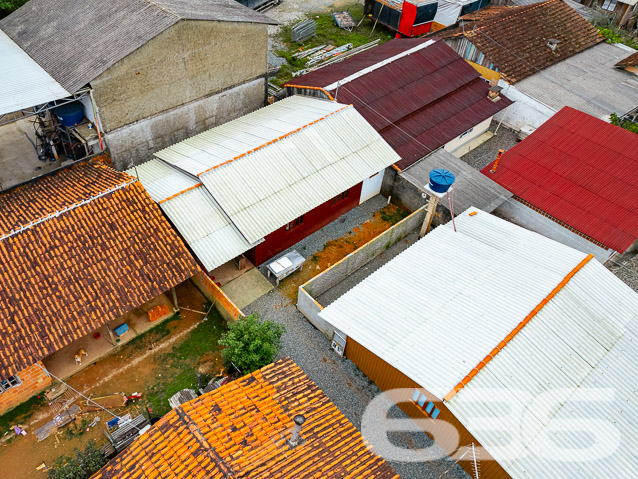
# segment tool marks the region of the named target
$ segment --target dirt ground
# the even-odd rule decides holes
[[[374,238],[408,215],[408,212],[395,205],[390,204],[374,214],[373,219],[367,221],[359,226],[354,228],[344,236],[335,240],[327,242],[322,251],[315,254],[307,260],[303,270],[298,271],[281,281],[279,288],[283,295],[296,302],[299,287],[310,279],[317,275]]]
[[[196,312],[204,310],[208,302],[189,281],[177,288],[180,306],[191,310],[182,309],[179,319],[170,319],[154,328],[144,335],[128,343],[118,350],[76,374],[67,381],[69,385],[87,395],[99,396],[119,392],[129,395],[135,392],[142,392],[142,401],[112,411],[119,415],[130,412],[133,416],[144,410],[146,405],[155,414],[162,415],[168,408],[165,397],[174,390],[192,386],[197,371],[212,377],[222,371],[221,358],[217,346],[215,330],[220,334],[224,327],[216,312],[211,314],[206,322],[201,321],[204,315]],[[47,472],[36,471],[36,467],[43,463],[50,466],[60,455],[71,455],[75,448],[82,448],[92,439],[97,439],[98,445],[104,442],[105,422],[113,417],[104,411],[81,414],[77,420],[78,427],[70,425],[39,443],[33,431],[51,419],[54,415],[47,404],[34,410],[30,418],[20,424],[26,424],[27,436],[19,436],[0,446],[0,463],[13,466],[4,468],[2,479],[44,479]],[[88,431],[79,427],[83,418],[89,424],[97,416],[101,417],[98,425]],[[198,337],[194,332],[198,326],[204,326],[205,337]],[[183,370],[173,365],[182,363],[186,366]],[[203,352],[210,345],[211,351]],[[76,403],[85,402],[80,399]]]

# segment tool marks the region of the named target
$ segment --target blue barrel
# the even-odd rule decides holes
[[[430,172],[430,176],[429,187],[432,191],[439,193],[446,193],[455,180],[454,174],[447,170],[443,169],[435,169]]]
[[[62,126],[68,127],[72,127],[81,123],[84,117],[84,108],[81,102],[73,102],[54,108],[53,112],[58,118]]]

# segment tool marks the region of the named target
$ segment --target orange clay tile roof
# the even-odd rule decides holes
[[[465,23],[463,27],[441,30],[435,36],[446,39],[463,35],[497,67],[503,79],[510,83],[514,83],[535,73],[576,54],[604,40],[595,27],[562,0],[550,0],[545,2],[517,7],[487,7],[475,13],[464,16]],[[561,41],[554,52],[547,45],[549,39],[556,39]]]
[[[197,272],[197,265],[158,207],[136,179],[97,163],[84,163],[58,172],[0,195],[0,331],[0,378],[12,375],[169,289]]]
[[[399,478],[389,464],[369,450],[366,442],[352,424],[293,361],[288,358],[276,362],[207,394],[186,403],[170,412],[95,475],[92,479],[175,478],[314,478]],[[293,417],[301,413],[306,419],[300,434],[305,441],[292,450],[287,444],[293,424]]]

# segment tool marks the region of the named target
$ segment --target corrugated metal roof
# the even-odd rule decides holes
[[[455,180],[452,190],[453,204],[455,211],[463,211],[473,205],[483,211],[491,212],[498,207],[513,194],[460,159],[443,149],[439,149],[411,166],[399,174],[405,178],[421,190],[429,181],[429,174],[433,169],[442,168],[452,172],[455,176]],[[448,200],[441,201],[442,206],[449,209]]]
[[[194,253],[208,271],[212,270],[232,259],[240,255],[254,246],[247,241],[220,210],[208,193],[205,188],[197,188],[181,194],[161,204],[162,209],[170,219]]]
[[[399,157],[354,108],[334,102],[310,97],[294,96],[210,130],[156,153],[157,157],[192,175],[198,175],[204,186],[249,242],[256,242],[268,234],[397,161]]]
[[[303,96],[291,97],[204,132],[157,152],[155,156],[193,175],[199,175],[210,169],[232,160],[270,142],[319,120],[324,117],[347,106],[335,102],[313,99],[309,100]]]
[[[571,478],[630,477],[636,474],[636,453],[638,438],[634,432],[638,414],[638,398],[634,387],[638,380],[638,351],[635,346],[638,341],[638,296],[597,261],[590,261],[573,278],[461,391],[448,402],[448,407],[461,423],[471,427],[472,434],[499,462],[513,478],[537,478],[556,477]],[[499,414],[505,406],[499,399],[514,405],[508,414]],[[473,426],[480,421],[489,421],[490,431]],[[607,401],[596,397],[602,392],[612,392]],[[514,445],[512,454],[504,447],[511,438]],[[596,454],[606,449],[610,452],[606,457],[596,458]],[[579,448],[576,452],[566,451],[568,447]],[[567,388],[567,393],[562,396],[560,388]],[[576,431],[569,429],[578,423]],[[606,428],[594,421],[602,421]]]
[[[246,240],[235,226],[221,210],[199,180],[173,167],[155,159],[131,169],[127,173],[138,178],[149,194],[159,205],[205,268],[210,271],[245,252],[254,246]]]
[[[448,408],[513,479],[628,477],[635,475],[638,439],[634,432],[638,408],[637,384],[638,295],[595,260],[586,262],[551,299],[447,404]],[[457,233],[450,224],[440,226],[322,311],[319,315],[440,398],[489,353],[584,259],[584,254],[480,211],[469,217],[471,209],[456,218]],[[596,395],[611,394],[606,400]],[[606,449],[607,456],[595,457]]]
[[[502,157],[494,174],[489,173],[492,163],[481,172],[527,202],[588,236],[617,251],[624,252],[638,237],[638,135],[566,106],[522,142],[506,152]]]
[[[563,245],[486,213],[472,208],[456,218],[457,233],[450,223],[437,228],[367,278],[322,311],[321,317],[440,398],[451,390],[539,304],[586,255]],[[469,211],[478,211],[477,215],[469,216]]]
[[[118,61],[125,57],[174,24],[183,19],[276,24],[273,20],[232,0],[108,0],[86,0],[79,2],[64,0],[31,0],[0,22],[0,28],[9,36],[34,60],[68,91],[74,92],[91,81]]]
[[[312,125],[239,159],[201,175],[200,179],[248,240],[254,242],[394,163],[400,158],[354,108],[346,107]],[[309,106],[327,101],[306,97],[292,97],[295,103],[301,101]],[[338,109],[345,107],[335,104]]]
[[[292,80],[290,84],[325,88],[330,86],[332,95],[336,94],[336,83],[369,68],[368,73],[339,86],[337,100],[344,103],[351,103],[396,151],[403,158],[397,165],[403,169],[511,104],[510,100],[502,96],[499,102],[492,102],[488,97],[489,85],[481,79],[479,73],[442,41],[438,41],[405,56],[398,55],[432,41],[421,39],[396,39],[340,62]],[[393,57],[397,59],[378,67],[374,66]]]
[[[69,96],[70,94],[30,57],[8,36],[0,29],[0,55],[3,65],[0,69],[0,115],[31,107]]]

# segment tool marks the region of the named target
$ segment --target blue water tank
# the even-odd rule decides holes
[[[81,123],[84,117],[84,108],[81,102],[73,102],[54,108],[53,112],[58,118],[62,126],[68,127],[72,127]]]
[[[454,174],[447,170],[443,169],[435,169],[430,172],[430,176],[429,187],[432,191],[439,193],[443,193],[447,192],[450,187],[454,182],[455,178]]]

